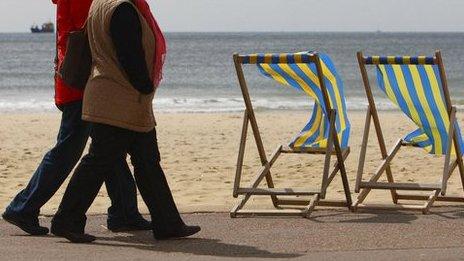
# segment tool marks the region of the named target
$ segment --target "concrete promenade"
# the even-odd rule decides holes
[[[26,235],[16,228],[0,220],[0,260],[235,260],[239,258],[245,260],[267,259],[272,260],[457,260],[464,260],[464,207],[434,207],[431,215],[409,212],[384,212],[380,211],[370,212],[351,213],[345,210],[317,210],[310,219],[296,218],[243,218],[231,219],[227,213],[211,213],[183,214],[188,224],[201,224],[203,231],[193,238],[168,241],[155,241],[150,232],[126,233],[112,233],[103,227],[106,223],[104,215],[90,216],[86,231],[99,237],[93,244],[81,245],[72,244],[63,239],[51,236],[43,237],[34,237]],[[40,222],[48,226],[50,221],[50,217],[46,217]]]

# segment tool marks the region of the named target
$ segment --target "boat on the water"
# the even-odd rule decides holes
[[[32,25],[30,29],[32,33],[54,33],[55,31],[55,27],[53,23],[51,22],[47,22],[49,23],[45,23],[40,27],[37,25]]]

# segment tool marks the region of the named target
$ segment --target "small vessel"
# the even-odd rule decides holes
[[[30,31],[31,29],[31,33],[54,33],[55,31],[55,27],[53,23],[51,22],[47,22],[49,23],[45,23],[40,27],[37,25],[35,25],[31,26]]]

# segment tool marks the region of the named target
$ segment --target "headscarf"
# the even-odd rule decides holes
[[[155,45],[156,43],[155,49],[154,62],[152,76],[154,87],[158,87],[162,79],[163,75],[163,67],[167,50],[165,38],[155,18],[154,17],[146,0],[132,0],[135,5],[139,11],[145,19],[150,27],[154,35],[155,39]]]

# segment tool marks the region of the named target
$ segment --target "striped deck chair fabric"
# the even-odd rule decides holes
[[[288,145],[294,149],[311,148],[327,148],[330,127],[328,114],[325,106],[324,99],[317,75],[316,65],[305,58],[312,54],[309,51],[304,53],[286,54],[257,54],[255,58],[258,62],[258,67],[260,72],[267,77],[271,78],[282,84],[290,86],[305,93],[315,100],[313,111],[309,121],[303,129]],[[336,119],[336,129],[340,142],[341,148],[347,148],[350,134],[350,123],[347,116],[345,96],[342,81],[336,70],[334,65],[328,55],[319,53],[319,56],[321,61],[325,85],[327,89],[330,102],[330,108],[337,110]],[[259,63],[260,60],[265,61],[273,61],[270,63]]]
[[[399,107],[419,128],[405,136],[403,140],[413,145],[424,149],[431,154],[443,155],[447,153],[449,122],[449,116],[445,102],[441,79],[438,66],[433,64],[433,57],[381,57],[376,56],[367,58],[366,64],[377,64],[377,79],[379,87],[393,103]],[[460,147],[463,148],[463,144],[460,130],[457,122],[455,126],[459,139]],[[388,64],[401,61],[406,64]],[[454,146],[451,154],[455,154]]]

